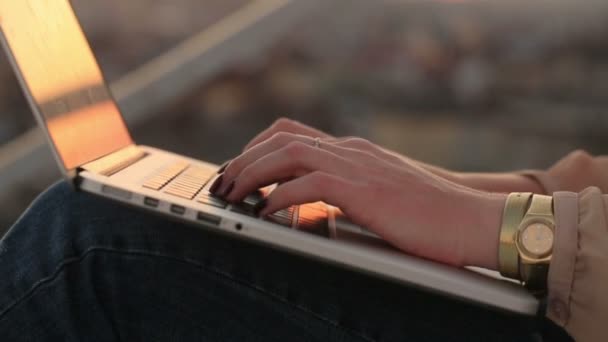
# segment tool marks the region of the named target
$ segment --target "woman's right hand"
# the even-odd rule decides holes
[[[364,138],[350,136],[344,137],[336,137],[297,121],[285,118],[280,118],[273,123],[270,127],[260,133],[249,142],[242,151],[245,152],[258,144],[267,140],[279,133],[288,133],[313,138],[320,138],[329,143],[346,148],[354,149],[367,152],[379,158],[396,166],[408,167],[412,164],[416,163],[416,161],[372,143]]]

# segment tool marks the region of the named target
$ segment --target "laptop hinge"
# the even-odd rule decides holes
[[[86,164],[81,167],[81,169],[106,176],[110,176],[122,170],[147,156],[147,153],[134,145],[129,146]]]

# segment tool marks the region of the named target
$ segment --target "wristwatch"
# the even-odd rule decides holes
[[[555,221],[553,211],[553,200],[551,196],[537,195],[533,195],[531,199],[529,207],[518,228],[515,238],[515,242],[519,255],[519,267],[520,279],[528,289],[534,292],[541,292],[546,289],[546,285],[549,266],[552,256],[555,233]]]
[[[504,210],[500,234],[499,257],[499,271],[504,276],[522,281],[527,288],[534,292],[539,293],[545,291],[548,271],[553,249],[555,225],[553,213],[553,201],[551,196],[535,195],[528,193],[511,193],[507,198]]]

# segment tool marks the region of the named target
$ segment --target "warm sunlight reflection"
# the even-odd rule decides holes
[[[311,222],[325,222],[327,218],[327,205],[323,202],[314,202],[316,203],[311,203],[299,206],[299,214],[300,218],[304,219]]]
[[[78,89],[88,87],[102,83],[102,76],[92,53],[68,2],[64,0],[0,0],[0,12],[4,34],[9,42],[13,53],[29,86],[31,92],[38,102],[43,102]]]
[[[11,53],[18,66],[20,75],[27,85],[27,91],[34,101],[39,112],[43,115],[56,149],[68,170],[115,151],[132,143],[130,136],[118,109],[112,100],[104,83],[103,77],[93,54],[70,5],[67,0],[0,0],[0,24]]]
[[[124,125],[113,102],[107,101],[60,116],[49,119],[47,123],[52,139],[60,154],[67,169],[72,169],[108,153],[119,149],[131,143],[130,136],[123,134],[114,134],[124,129]]]

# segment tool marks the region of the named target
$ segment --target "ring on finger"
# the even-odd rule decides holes
[[[320,137],[316,137],[314,140],[313,145],[315,148],[319,148],[320,150],[321,146],[321,139]]]

